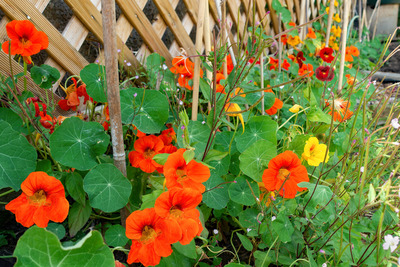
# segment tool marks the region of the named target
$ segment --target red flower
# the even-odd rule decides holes
[[[302,51],[299,51],[297,55],[296,56],[296,60],[300,68],[302,68],[303,64],[303,61],[307,60],[304,58],[304,55]]]
[[[290,66],[291,66],[289,62],[288,63],[287,59],[284,59],[283,63],[282,64],[282,68],[288,71]]]
[[[93,99],[89,97],[89,96],[86,91],[86,85],[82,83],[79,87],[75,78],[72,78],[73,84],[71,85],[66,89],[62,88],[65,91],[66,95],[65,99],[59,101],[58,104],[60,108],[66,111],[70,110],[71,108],[74,112],[76,109],[80,104],[79,96],[80,97],[84,97],[84,101],[83,104],[86,104],[87,100],[93,101]]]
[[[298,183],[303,182],[308,182],[309,180],[307,171],[306,167],[301,164],[301,161],[295,153],[291,151],[286,151],[280,154],[271,160],[268,165],[268,169],[264,170],[262,178],[264,184],[266,189],[270,191],[279,190],[279,194],[285,198],[294,198],[297,192],[300,191],[306,190],[306,188],[301,188],[297,186]]]
[[[182,237],[179,241],[182,245],[186,245],[190,243],[194,237],[202,232],[203,228],[199,219],[200,213],[196,208],[200,203],[202,199],[202,195],[199,191],[187,188],[183,189],[173,188],[168,191],[161,194],[156,200],[154,208],[156,212],[160,217],[170,219],[166,221],[170,228],[179,228],[182,232]]]
[[[164,145],[163,141],[159,138],[153,135],[148,135],[150,136],[145,136],[138,139],[136,141],[134,144],[135,151],[131,151],[128,156],[129,160],[133,167],[139,168],[143,171],[147,173],[152,173],[158,168],[163,166],[153,160],[153,157],[157,154],[163,149]]]
[[[135,262],[140,262],[146,266],[156,266],[160,261],[161,257],[167,257],[172,254],[171,244],[177,242],[181,237],[180,228],[169,228],[165,220],[156,214],[154,208],[150,209],[138,210],[129,215],[126,221],[126,236],[130,239],[132,239],[132,243],[127,262],[131,264]]]
[[[169,128],[169,129],[164,130],[159,137],[162,141],[163,141],[164,145],[170,145],[173,140],[176,141],[176,134],[173,128]]]
[[[39,227],[43,228],[47,227],[49,220],[61,223],[66,219],[69,209],[69,204],[65,197],[64,187],[60,181],[54,177],[48,175],[44,172],[38,172],[33,172],[22,182],[21,186],[22,194],[18,197],[6,205],[5,208],[15,214],[17,222],[21,223],[24,227],[29,227],[35,224]]]
[[[47,35],[43,31],[38,31],[35,27],[30,21],[26,20],[13,20],[6,25],[7,34],[11,41],[7,41],[3,43],[2,47],[3,51],[7,54],[9,53],[9,47],[11,43],[10,50],[12,56],[18,54],[26,58],[29,64],[30,56],[38,53],[42,50],[47,48],[49,43]]]
[[[288,44],[287,43],[288,38],[286,34],[283,34],[281,37],[281,41],[283,44],[284,45]]]
[[[316,35],[312,28],[310,26],[308,29],[308,32],[306,36],[307,37],[311,39],[316,39]]]
[[[276,98],[275,97],[275,101],[273,105],[270,109],[266,110],[265,112],[270,115],[273,115],[277,113],[278,109],[281,109],[283,107],[283,103],[280,99]],[[268,89],[264,90],[264,92],[266,92],[273,93],[272,89]]]
[[[276,69],[275,70],[278,68],[279,60],[277,59],[275,59],[271,57],[269,57],[270,70]]]
[[[334,73],[333,69],[332,69],[328,66],[319,66],[316,70],[316,75],[317,79],[321,80],[322,81],[331,81],[334,77]]]
[[[225,86],[220,84],[221,79],[222,80],[225,80],[225,76],[221,73],[217,73],[216,76],[216,92],[223,93],[221,94],[226,94],[225,90]]]
[[[186,150],[181,148],[177,150],[177,152],[171,154],[164,165],[164,175],[166,179],[166,185],[169,190],[174,187],[185,188],[191,188],[200,191],[202,194],[205,190],[205,187],[202,183],[208,180],[210,176],[210,171],[208,167],[201,163],[199,163],[192,159],[187,165],[183,155]]]
[[[331,48],[329,47],[325,47],[320,50],[319,55],[323,61],[328,62],[326,63],[330,63],[334,60],[333,51],[335,51]]]
[[[313,73],[314,75],[313,66],[310,64],[303,64],[303,66],[299,69],[298,74],[300,76],[308,75],[306,76],[308,77],[312,77]]]

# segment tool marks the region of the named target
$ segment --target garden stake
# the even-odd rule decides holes
[[[108,101],[113,152],[114,165],[120,170],[122,174],[126,177],[126,167],[124,146],[121,116],[119,84],[118,65],[118,58],[115,26],[116,28],[115,9],[115,0],[102,0],[102,9],[103,35],[108,37],[104,39],[104,55],[106,71],[107,87],[107,99]],[[125,227],[126,218],[128,217],[129,213],[127,206],[120,210],[121,216],[121,224]]]
[[[209,5],[208,1],[205,1],[205,5],[204,26],[204,37],[205,49],[206,61],[211,49],[211,39],[210,22],[209,9]],[[206,76],[209,81],[213,80],[212,79],[212,72],[207,69],[206,70]],[[208,105],[208,110],[211,111],[211,104],[209,100]]]
[[[264,61],[263,56],[264,52],[262,52],[260,58],[260,71],[261,84],[261,88],[264,88]],[[262,115],[265,115],[264,95],[264,91],[262,91],[261,94],[262,99],[261,102],[261,111]],[[281,38],[280,36],[279,38]]]
[[[346,48],[347,38],[347,29],[349,21],[349,14],[351,1],[348,1],[344,3],[343,21],[342,30],[341,50],[340,51],[341,58],[340,59],[340,66],[338,82],[338,95],[340,95],[342,90],[343,84],[344,67],[345,63]],[[331,9],[330,12],[331,14]]]
[[[199,90],[200,72],[200,67],[201,61],[199,56],[196,56],[194,60],[194,70],[193,85],[192,108],[192,118],[190,118],[194,121],[197,121],[198,109]],[[197,52],[201,53],[202,46],[203,32],[204,22],[205,10],[205,6],[204,2],[200,1],[199,2],[199,10],[197,26],[196,40],[195,49]]]
[[[326,34],[325,47],[329,47],[329,41],[331,29],[333,19],[334,9],[334,2],[335,2],[334,0],[330,2],[328,17],[328,21],[327,25]]]

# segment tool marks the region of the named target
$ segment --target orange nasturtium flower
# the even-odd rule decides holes
[[[325,101],[326,104],[330,109],[331,110],[327,113],[331,116],[333,111],[333,117],[334,121],[338,121],[341,122],[346,120],[350,118],[353,114],[353,112],[349,110],[350,106],[351,106],[350,102],[344,100],[339,98],[340,99],[334,99],[334,108],[332,109],[333,108],[329,105],[332,104],[326,100]]]
[[[302,156],[303,159],[307,161],[310,166],[317,166],[324,161],[324,157],[326,163],[329,159],[329,155],[327,154],[325,159],[325,155],[327,152],[327,146],[324,144],[319,144],[318,138],[314,137],[310,137],[306,142]]]
[[[347,84],[352,85],[353,85],[355,81],[355,77],[351,76],[350,74],[346,74],[345,76],[347,80]]]
[[[290,45],[294,47],[295,46],[301,43],[304,43],[300,40],[299,36],[291,36],[289,35],[287,42]]]
[[[173,128],[171,126],[171,128],[164,130],[159,137],[163,142],[165,146],[166,146],[172,143],[172,141],[176,141],[176,134]]]
[[[275,101],[272,107],[269,109],[265,111],[268,115],[273,115],[277,113],[278,109],[281,109],[283,107],[283,103],[280,99],[276,98],[275,97]],[[264,90],[264,92],[271,93],[273,93],[272,89],[268,89]]]
[[[306,37],[312,39],[316,39],[316,35],[315,33],[311,27],[308,28],[308,32],[306,36]]]
[[[163,167],[152,159],[157,154],[161,153],[160,151],[163,149],[164,145],[163,141],[159,137],[152,135],[148,135],[150,136],[145,136],[140,138],[135,141],[134,146],[135,150],[130,152],[128,156],[129,160],[133,167],[139,168],[143,171],[147,173],[152,173],[158,168]]]
[[[7,55],[9,52],[9,46],[11,45],[10,49],[11,55],[21,55],[26,63],[30,64],[31,60],[30,56],[38,53],[42,50],[47,48],[49,44],[48,38],[46,34],[42,31],[38,31],[32,23],[28,20],[13,20],[6,25],[7,34],[11,41],[7,41],[2,44],[2,49]]]
[[[186,245],[190,243],[196,235],[199,235],[203,229],[202,225],[199,219],[200,213],[196,208],[200,203],[202,199],[202,195],[199,191],[188,188],[181,189],[179,188],[172,188],[162,194],[156,199],[154,209],[159,216],[167,219],[166,222],[169,226],[169,228],[176,228],[181,230],[181,239],[178,240],[182,245]]]
[[[24,227],[29,227],[35,224],[39,227],[46,228],[50,220],[52,221],[61,223],[66,219],[69,209],[69,203],[65,197],[65,191],[61,182],[57,179],[43,172],[37,171],[39,172],[33,172],[22,182],[21,186],[22,194],[18,197],[7,204],[4,208],[15,214],[17,222],[21,223]]]
[[[278,68],[279,60],[280,59],[275,59],[271,57],[269,57],[270,70],[276,69],[275,70]]]
[[[349,46],[351,47],[346,47],[346,51],[345,60],[349,62],[353,62],[353,56],[358,57],[360,53],[359,52],[358,48],[354,46]]]
[[[313,65],[309,63],[307,64],[303,64],[301,68],[299,69],[298,74],[299,76],[308,75],[305,77],[312,77],[314,73],[313,69]]]
[[[127,262],[130,264],[139,262],[146,266],[157,266],[162,257],[167,257],[172,254],[171,244],[177,242],[181,237],[179,228],[170,228],[164,219],[157,215],[154,208],[147,208],[147,209],[135,211],[129,215],[126,221],[126,236],[133,241],[132,242]]]
[[[225,110],[227,112],[239,112],[237,113],[229,113],[226,115],[234,117],[238,117],[241,123],[243,128],[243,133],[245,129],[244,121],[243,118],[242,113],[239,113],[241,110],[238,104],[236,103],[228,103],[227,105],[226,103]]]
[[[266,189],[270,191],[280,190],[278,194],[286,198],[294,198],[297,192],[306,190],[306,188],[300,188],[297,184],[301,182],[308,182],[309,179],[306,167],[301,164],[301,161],[295,153],[291,151],[285,151],[274,158],[269,162],[268,167],[263,173],[262,180],[264,184]]]
[[[176,151],[169,156],[164,166],[164,174],[167,188],[170,189],[174,187],[183,188],[191,188],[198,191],[202,193],[205,191],[205,187],[202,183],[208,180],[210,176],[210,171],[208,167],[201,163],[199,163],[194,160],[192,160],[187,164],[183,156],[185,149],[181,148]]]
[[[221,84],[220,83],[221,80],[225,80],[225,76],[221,73],[217,73],[216,76],[216,92],[223,93],[221,94],[226,94],[225,90],[225,86]]]

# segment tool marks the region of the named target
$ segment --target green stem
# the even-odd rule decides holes
[[[15,191],[13,189],[9,189],[11,190],[4,192],[0,194],[0,197],[2,197]]]
[[[26,79],[27,73],[27,64],[24,59],[23,63],[24,61],[24,91],[28,90],[27,89],[27,77]]]

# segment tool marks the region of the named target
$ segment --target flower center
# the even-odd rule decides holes
[[[154,240],[157,236],[157,233],[151,226],[147,225],[143,228],[142,232],[142,236],[140,240],[141,242],[145,243],[149,243]]]
[[[286,181],[284,180],[289,179],[290,173],[290,171],[286,170],[288,169],[282,168],[279,171],[278,178],[283,181]]]
[[[152,157],[156,154],[155,151],[149,148],[150,149],[146,149],[144,153],[144,158],[148,159],[150,158],[154,158]]]
[[[187,177],[186,170],[184,169],[177,169],[176,174],[178,177],[178,181],[181,180],[185,179]]]
[[[30,204],[41,206],[45,204],[46,202],[46,195],[44,190],[40,189],[41,190],[36,191],[33,195],[28,197]]]
[[[315,149],[316,145],[314,144],[312,144],[310,148],[310,152],[311,152]]]
[[[175,218],[179,218],[181,217],[183,213],[179,206],[172,206],[170,209],[170,215]]]

